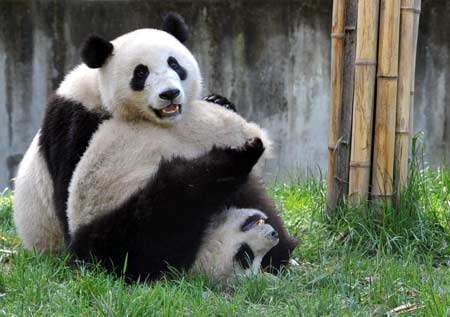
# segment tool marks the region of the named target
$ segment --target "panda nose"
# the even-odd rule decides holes
[[[159,95],[160,98],[166,100],[172,100],[176,98],[180,93],[180,90],[178,89],[170,89],[166,91],[165,91],[160,94]]]

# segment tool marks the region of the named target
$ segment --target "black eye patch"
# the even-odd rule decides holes
[[[130,87],[134,90],[136,91],[140,91],[144,89],[145,83],[146,80],[149,74],[149,70],[148,67],[142,64],[138,64],[135,68],[133,72],[133,76],[130,83]]]
[[[241,226],[241,231],[245,232],[246,231],[250,230],[258,221],[259,220],[264,220],[264,219],[261,215],[257,214],[255,214],[253,215],[248,217]]]
[[[187,77],[187,73],[186,69],[182,67],[174,57],[170,56],[167,61],[168,64],[170,68],[171,68],[177,73],[181,80],[185,80]]]
[[[254,253],[250,247],[247,243],[243,243],[234,257],[234,260],[239,263],[242,268],[246,269],[250,268],[255,258]]]

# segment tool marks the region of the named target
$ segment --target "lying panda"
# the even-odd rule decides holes
[[[197,63],[191,53],[181,43],[187,39],[187,28],[182,18],[170,14],[165,21],[165,32],[153,29],[142,29],[124,35],[111,42],[96,36],[88,38],[82,50],[83,63],[67,75],[48,105],[43,123],[20,165],[15,185],[14,218],[18,232],[25,247],[42,251],[59,251],[65,243],[80,259],[88,259],[92,255],[114,270],[119,270],[127,258],[127,273],[132,277],[157,278],[170,265],[180,269],[191,269],[199,255],[209,224],[216,216],[231,210],[258,209],[269,217],[267,221],[279,234],[279,243],[263,258],[262,266],[278,269],[287,262],[297,242],[289,236],[257,175],[251,170],[270,143],[264,133],[256,125],[248,123],[233,112],[200,100],[201,78]]]

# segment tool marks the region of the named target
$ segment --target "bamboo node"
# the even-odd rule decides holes
[[[391,80],[395,80],[399,78],[398,77],[397,75],[386,75],[378,74],[377,77],[378,78]]]
[[[409,135],[409,131],[399,130],[395,132],[397,133],[395,134],[404,134]]]
[[[415,13],[420,13],[421,11],[422,10],[415,7],[407,6],[401,6],[400,9],[406,11],[411,11]]]
[[[418,10],[414,7],[410,6],[401,6],[400,9],[404,11],[410,11],[415,12],[415,10]]]
[[[384,198],[384,197],[388,198],[393,197],[393,193],[371,193],[371,196],[375,198]]]
[[[364,168],[370,168],[370,162],[361,162],[351,161],[349,165],[351,166],[349,167]]]
[[[343,38],[345,37],[345,33],[337,32],[333,33],[331,33],[331,37],[334,38]]]
[[[344,31],[355,31],[356,30],[356,26],[345,26],[344,29]]]
[[[356,59],[355,61],[355,65],[376,65],[377,63],[377,61],[376,60],[366,59]]]

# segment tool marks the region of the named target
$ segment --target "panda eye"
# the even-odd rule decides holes
[[[177,73],[181,80],[185,80],[187,77],[187,72],[185,68],[183,68],[173,56],[170,56],[167,61],[168,66],[172,69]]]
[[[141,91],[143,90],[145,86],[145,82],[148,76],[149,72],[149,71],[148,67],[142,64],[138,64],[135,68],[133,72],[133,77],[131,80],[130,85],[133,90],[137,91]]]
[[[134,77],[141,78],[141,79],[147,77],[149,72],[147,66],[141,64],[137,66],[136,67],[134,71]]]
[[[169,67],[175,70],[179,68],[180,68],[180,66],[177,61],[174,57],[169,57],[168,62]]]

